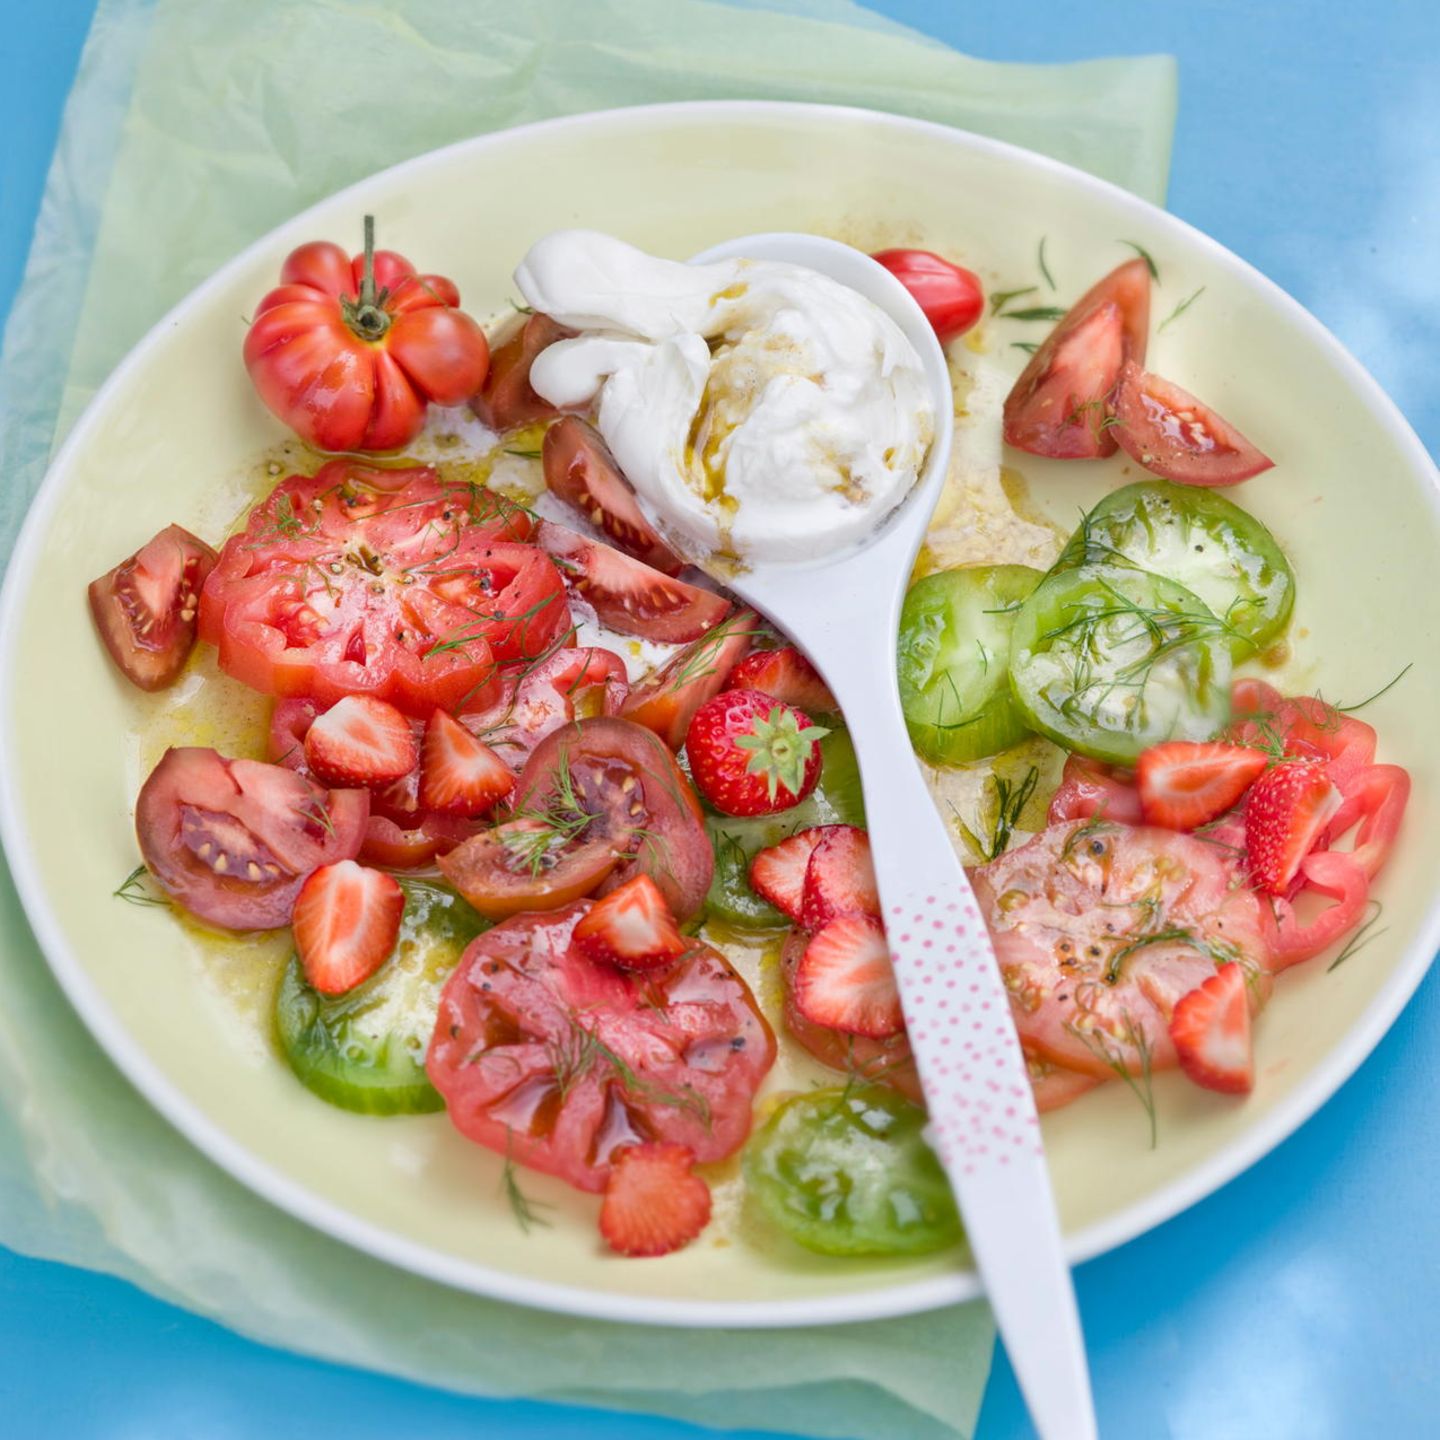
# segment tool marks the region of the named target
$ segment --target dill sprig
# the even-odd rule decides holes
[[[538,1212],[554,1208],[547,1203],[534,1200],[525,1194],[519,1183],[516,1164],[512,1155],[513,1131],[507,1126],[504,1166],[502,1174],[502,1188],[522,1233],[528,1234],[533,1226],[549,1228],[552,1222]]]
[[[1057,288],[1055,282],[1046,262],[1046,246],[1048,237],[1042,237],[1039,243],[1037,257],[1038,267],[1049,288],[1053,291]]]
[[[1238,961],[1241,955],[1236,948],[1223,942],[1212,941],[1187,928],[1172,926],[1164,929],[1145,931],[1128,939],[1111,953],[1104,976],[1106,983],[1113,985],[1119,982],[1125,960],[1142,949],[1159,944],[1182,944],[1209,957],[1217,966]],[[1158,908],[1150,911],[1151,923],[1158,915]]]
[[[1036,291],[1038,287],[1034,285],[1014,289],[993,292],[990,297],[991,314],[995,315],[1012,300],[1016,299]]]
[[[1371,941],[1388,932],[1388,927],[1377,930],[1372,929],[1383,912],[1383,906],[1379,900],[1371,899],[1368,903],[1372,912],[1352,935],[1344,947],[1327,968],[1327,973],[1331,973]]]
[[[1157,1114],[1153,1089],[1152,1052],[1144,1029],[1134,1023],[1129,1011],[1121,1011],[1123,1043],[1138,1053],[1140,1074],[1133,1074],[1120,1048],[1112,1049],[1102,1034],[1095,1030],[1083,1031],[1070,1021],[1065,1027],[1130,1089],[1140,1103],[1148,1118],[1151,1150],[1155,1149],[1158,1142]]]
[[[1024,809],[1034,794],[1040,779],[1040,769],[1032,764],[1019,782],[993,773],[989,776],[989,783],[994,792],[995,816],[989,837],[984,841],[962,821],[958,827],[972,847],[988,861],[995,861],[1008,849],[1015,830],[1019,828]]]
[[[1157,327],[1156,334],[1160,333],[1173,322],[1181,317],[1200,296],[1205,291],[1206,287],[1202,285],[1188,297],[1181,301]]]
[[[1020,349],[1027,354],[1033,355],[1040,348],[1038,343],[1034,342],[1012,342],[1010,347]]]
[[[1160,279],[1160,275],[1157,265],[1150,253],[1142,246],[1136,242],[1128,240],[1121,240],[1120,243],[1131,248],[1144,260],[1152,278],[1158,283]]]
[[[170,908],[171,903],[168,899],[150,894],[146,884],[149,877],[146,865],[142,863],[135,867],[112,893],[112,897],[122,899],[128,903],[140,906]]]
[[[1015,310],[1008,310],[1001,312],[998,318],[1029,322],[1034,321],[1056,321],[1064,317],[1067,312],[1062,306],[1033,306]]]
[[[1103,806],[1068,834],[1058,859],[1063,863],[1070,861],[1079,847],[1090,839],[1100,834],[1113,831],[1118,828],[1116,824],[1105,818]]]
[[[1332,705],[1332,709],[1341,714],[1347,714],[1356,712],[1366,707],[1380,698],[1401,681],[1404,677],[1413,667],[1414,662],[1409,662],[1382,687],[1361,701],[1348,705]]]

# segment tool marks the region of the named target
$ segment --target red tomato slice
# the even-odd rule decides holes
[[[1139,825],[1144,822],[1139,793],[1130,773],[1073,753],[1066,760],[1060,784],[1051,800],[1047,817],[1050,824],[1099,815],[1115,823]]]
[[[1043,1113],[1062,1108],[1103,1082],[1096,1076],[1066,1069],[1027,1053],[1027,1063],[1037,1111]]]
[[[562,649],[527,669],[520,677],[500,727],[478,731],[516,770],[543,739],[568,723],[596,715],[617,715],[630,691],[624,661],[612,651],[597,646]]]
[[[1138,258],[1120,265],[1081,297],[1037,350],[1013,386],[1004,404],[1004,439],[1015,448],[1057,459],[1088,459],[1112,455],[1118,446],[1107,421],[1107,406],[1127,360],[1143,365],[1148,337],[1151,276],[1145,260]]]
[[[571,943],[571,931],[590,906],[582,901],[550,915],[516,917],[473,942],[445,986],[427,1059],[428,1076],[445,1099],[451,1120],[467,1138],[590,1192],[603,1190],[614,1156],[622,1147],[652,1141],[685,1143],[703,1164],[734,1154],[750,1133],[754,1095],[776,1056],[774,1038],[745,983],[718,952],[699,942],[673,966],[640,974],[588,960]]]
[[[749,651],[753,635],[764,628],[764,622],[751,610],[740,608],[636,685],[623,706],[621,714],[655,732],[676,752],[684,745],[691,720],[700,706],[723,690],[729,673]]]
[[[1331,820],[1328,833],[1331,845],[1359,822],[1351,856],[1369,879],[1373,879],[1385,863],[1394,844],[1411,790],[1409,773],[1397,765],[1383,764],[1366,766],[1350,779],[1342,791],[1342,804]]]
[[[1338,942],[1363,920],[1369,896],[1369,881],[1362,864],[1350,853],[1321,850],[1307,855],[1300,865],[1299,889],[1293,899],[1274,898],[1260,910],[1262,931],[1269,954],[1269,968],[1276,972],[1316,956]],[[1334,902],[1306,921],[1299,920],[1294,904],[1309,890]]]
[[[1378,737],[1373,727],[1311,695],[1286,698],[1262,680],[1246,678],[1236,681],[1232,690],[1233,722],[1230,735],[1234,742],[1272,749],[1278,744],[1286,755],[1323,761],[1333,782],[1343,791],[1374,758]]]
[[[218,646],[220,667],[256,690],[280,696],[311,696],[325,706],[347,694],[371,694],[421,718],[435,709],[482,710],[500,691],[496,660],[542,654],[570,624],[563,582],[547,556],[524,543],[533,525],[527,513],[481,488],[443,482],[432,468],[386,469],[342,459],[325,465],[314,477],[292,476],[251,512],[245,531],[228,540],[201,594],[200,636]]]
[[[144,691],[157,691],[175,681],[194,646],[200,590],[217,559],[217,552],[182,527],[172,524],[153,538],[136,553],[89,585],[88,596],[94,622],[110,655],[125,677]]]
[[[1230,959],[1245,965],[1252,978],[1250,992],[1256,1008],[1269,993],[1268,949],[1262,929],[1263,904],[1239,883],[1236,856],[1195,836],[1093,820],[1058,824],[971,874],[1012,1001],[1016,1026],[1028,1051],[1041,1059],[1101,1079],[1112,1078],[1119,1067],[1138,1077],[1147,1061],[1155,1071],[1178,1063],[1168,1027],[1175,1004]]]
[[[545,479],[550,492],[573,506],[624,552],[665,575],[674,577],[683,567],[683,561],[670,550],[642,512],[630,486],[599,432],[578,416],[567,416],[557,421],[546,432],[542,449]]]
[[[533,390],[530,384],[530,372],[535,356],[557,340],[570,337],[573,333],[544,314],[532,314],[514,334],[491,354],[485,383],[471,401],[472,410],[482,422],[498,432],[518,428],[555,417],[559,412]]]
[[[720,623],[731,609],[730,602],[713,592],[679,581],[616,549],[545,520],[539,527],[537,543],[549,554],[577,594],[593,607],[600,622],[619,633],[635,635],[660,643],[683,643],[695,640]]]
[[[1133,359],[1123,366],[1111,407],[1114,418],[1113,437],[1120,447],[1149,472],[1180,483],[1206,487],[1235,485],[1273,466],[1273,462],[1214,410],[1173,383],[1143,370]]]
[[[358,855],[369,810],[368,794],[361,790],[328,791],[290,769],[251,760],[224,758],[210,748],[170,748],[142,786],[136,806],[136,829],[142,858],[164,891],[200,919],[224,928],[242,931],[272,929],[288,923],[295,898],[308,875],[321,866]]]

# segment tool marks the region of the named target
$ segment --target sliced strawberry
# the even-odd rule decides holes
[[[391,875],[345,860],[314,870],[299,891],[291,920],[295,944],[306,977],[315,989],[326,995],[342,995],[369,977],[386,961],[396,944],[405,903],[404,891]]]
[[[868,834],[857,827],[846,825],[824,826],[808,864],[802,893],[801,920],[807,929],[816,930],[833,918],[852,915],[880,917],[881,911]]]
[[[317,777],[328,783],[382,787],[406,776],[419,762],[419,750],[410,720],[392,705],[372,697],[347,695],[313,721],[305,735],[304,748],[306,762]]]
[[[420,805],[427,810],[471,818],[488,814],[513,788],[514,776],[497,753],[444,711],[437,708],[426,723],[422,748],[419,791]]]
[[[750,884],[754,890],[792,920],[799,922],[802,917],[802,906],[805,880],[812,854],[829,827],[812,827],[801,831],[776,845],[759,852],[752,861],[749,872]]]
[[[1197,1084],[1222,1093],[1245,1094],[1251,1091],[1254,1082],[1250,1007],[1243,967],[1231,962],[1220,967],[1216,974],[1183,996],[1175,1007],[1169,1029],[1182,1070]]]
[[[1316,846],[1342,802],[1342,796],[1330,778],[1325,764],[1317,760],[1279,763],[1267,771],[1251,787],[1245,810],[1245,837],[1252,882],[1261,889],[1277,895],[1285,894],[1298,871],[1303,858]]]
[[[687,1145],[659,1141],[628,1147],[616,1153],[606,1187],[599,1219],[600,1232],[611,1249],[629,1257],[655,1257],[678,1251],[697,1237],[709,1222],[712,1204],[710,1191],[703,1179],[693,1173],[694,1153]]]
[[[1215,819],[1231,808],[1266,768],[1269,759],[1262,750],[1218,742],[1169,741],[1152,747],[1140,754],[1135,770],[1144,820],[1150,824],[1186,832]]]
[[[572,938],[589,959],[611,963],[633,970],[646,970],[668,965],[686,953],[691,946],[680,933],[662,891],[649,875],[642,873],[621,885],[595,904],[576,926]]]
[[[883,924],[870,915],[846,915],[829,921],[813,935],[799,961],[794,976],[793,1005],[801,1015],[816,1025],[874,1039],[882,1039],[898,1034],[905,1026]]]
[[[695,640],[713,628],[730,612],[730,602],[713,592],[684,583],[612,547],[545,520],[537,530],[537,543],[549,554],[576,593],[592,605],[600,622],[614,630],[662,643],[683,643]]]
[[[740,661],[727,677],[726,688],[756,690],[811,714],[829,714],[839,710],[833,694],[808,659],[797,648],[788,646],[773,650],[754,652]]]

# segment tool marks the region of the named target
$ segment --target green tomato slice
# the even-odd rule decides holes
[[[308,984],[298,959],[293,955],[282,976],[275,1002],[275,1031],[282,1052],[298,1079],[320,1097],[341,1108],[371,1114],[424,1113],[443,1109],[443,1101],[426,1076],[425,1057],[435,1022],[441,989],[466,946],[490,924],[445,886],[403,879],[407,902],[395,951],[375,975],[341,997],[323,996]]]
[[[1169,739],[1206,740],[1228,723],[1233,630],[1188,589],[1157,575],[1121,566],[1089,565],[1050,574],[1017,612],[1012,639],[1011,682],[1016,701],[1031,727],[1065,748],[1105,762],[1131,766],[1144,749]]]
[[[1128,564],[1172,580],[1196,594],[1214,614],[1227,621],[1235,635],[1231,646],[1238,660],[1263,648],[1285,630],[1295,599],[1295,576],[1282,550],[1265,526],[1216,490],[1153,479],[1129,485],[1105,497],[1089,512],[1057,561],[1056,570],[1097,563]]]
[[[924,1112],[886,1087],[858,1085],[797,1096],[783,1104],[748,1144],[743,1158],[747,1192],[770,1219],[802,1246],[823,1254],[841,1256],[926,1254],[959,1243],[964,1234],[947,1178],[923,1137]]]
[[[1029,729],[1010,692],[1008,673],[1012,629],[1017,609],[1043,578],[1040,572],[1018,564],[952,568],[926,576],[910,587],[901,613],[897,665],[901,698],[912,743],[919,754],[934,764],[960,764],[993,755],[1020,742]]]
[[[822,758],[820,778],[816,790],[798,805],[773,815],[744,818],[707,814],[706,823],[717,859],[706,906],[706,917],[740,929],[759,930],[780,929],[790,921],[754,891],[748,880],[749,865],[759,851],[778,843],[800,830],[816,826],[841,823],[863,826],[865,822],[858,764],[850,737],[842,728],[835,728],[819,742]]]

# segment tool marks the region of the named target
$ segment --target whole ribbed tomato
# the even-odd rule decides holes
[[[466,402],[483,384],[489,367],[489,347],[479,324],[459,310],[459,290],[445,277],[417,274],[412,263],[394,252],[373,250],[373,217],[365,217],[365,251],[352,259],[333,242],[309,242],[292,251],[281,269],[281,283],[261,300],[245,340],[244,359],[258,394],[270,410],[308,443],[328,451],[386,451],[405,445],[420,432],[429,403],[451,406]]]

